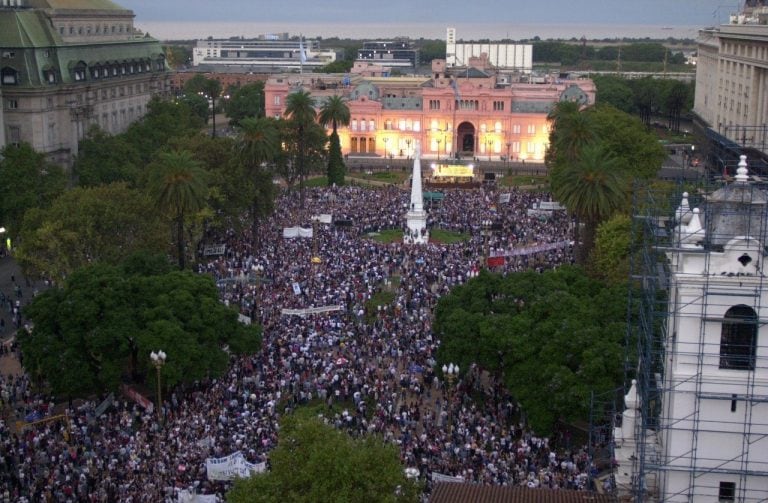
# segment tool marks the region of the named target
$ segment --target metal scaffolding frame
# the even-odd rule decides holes
[[[676,228],[682,191],[679,187],[663,189],[636,188],[633,206],[633,242],[630,267],[632,281],[641,288],[630,290],[627,341],[637,353],[627,360],[627,390],[632,379],[636,379],[640,414],[636,426],[636,454],[633,458],[631,493],[622,495],[622,500],[636,501],[697,502],[723,490],[723,482],[714,485],[715,473],[722,480],[736,481],[733,498],[719,501],[768,501],[768,464],[757,450],[766,450],[762,441],[768,437],[768,335],[768,311],[765,273],[742,278],[726,275],[699,274],[681,278],[679,264],[683,257],[700,261],[707,272],[724,248],[715,230],[717,218],[704,211],[701,216],[706,237],[701,248],[681,247]],[[752,370],[725,366],[723,339],[717,344],[712,344],[712,333],[724,331],[734,306],[751,307],[757,315],[752,321],[738,323],[754,326],[757,347],[752,350]],[[731,205],[732,213],[721,218],[737,218],[756,224],[747,233],[762,244],[762,257],[766,257],[768,238],[768,218],[766,206]],[[741,438],[739,455],[716,459],[710,456],[712,439]],[[700,188],[690,195],[690,209],[706,205],[706,195],[723,186]],[[681,303],[675,289],[687,281],[694,282],[699,295]],[[731,402],[732,420],[715,419],[710,410],[718,410],[717,401]],[[683,417],[671,404],[675,401],[694,404]],[[764,489],[761,495],[754,491],[754,477],[761,477]],[[683,361],[689,376],[671,370]],[[692,329],[678,335],[677,330],[698,325],[698,335]],[[681,486],[682,474],[687,480],[680,489],[669,492],[670,485]],[[763,192],[765,188],[753,183],[748,190]],[[671,456],[673,440],[677,452]]]

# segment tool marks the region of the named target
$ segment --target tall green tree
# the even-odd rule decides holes
[[[29,144],[23,143],[18,146],[10,145],[0,151],[0,226],[5,227],[8,236],[14,238],[18,236],[22,227],[22,222],[26,213],[33,208],[45,208],[65,190],[67,182],[64,171],[58,166],[48,162],[43,154],[36,152]]]
[[[442,342],[437,354],[438,365],[451,361],[466,370],[473,363],[500,376],[509,391],[521,405],[529,424],[540,435],[550,435],[557,421],[583,422],[588,420],[590,392],[606,393],[622,385],[626,327],[626,284],[610,287],[589,277],[579,267],[562,267],[545,273],[531,271],[501,276],[482,271],[478,277],[452,290],[450,294],[441,298],[437,306],[434,327]]]
[[[216,126],[215,117],[217,109],[217,101],[221,94],[222,90],[222,86],[218,79],[205,77],[203,74],[197,74],[187,81],[184,86],[184,94],[200,95],[211,101],[210,112],[212,119],[212,136],[216,138]]]
[[[165,147],[171,138],[180,137],[197,134],[204,126],[203,122],[186,104],[153,98],[147,106],[148,112],[141,120],[133,123],[124,134],[124,138],[138,153],[144,165],[149,164],[155,160],[158,151]]]
[[[244,118],[261,118],[265,116],[265,109],[264,82],[255,82],[253,83],[244,85],[234,90],[225,104],[225,111],[229,119],[230,125],[238,125]]]
[[[583,243],[577,243],[577,262],[584,264],[593,247],[597,225],[626,203],[628,186],[627,182],[618,168],[619,160],[600,143],[593,143],[584,147],[576,161],[563,166],[552,174],[552,191],[557,200],[565,206],[569,212],[585,224]]]
[[[185,246],[184,227],[186,218],[203,208],[207,194],[206,176],[199,162],[195,160],[188,150],[162,152],[157,159],[150,167],[149,192],[157,207],[168,214],[176,228],[176,239],[179,269],[183,270],[185,266],[186,251]]]
[[[280,153],[281,147],[279,126],[274,119],[266,118],[245,118],[240,123],[239,134],[237,142],[238,155],[246,182],[246,191],[250,196],[250,208],[252,241],[255,249],[258,243],[260,219],[272,212],[274,199],[273,166],[275,161]]]
[[[626,79],[610,75],[597,75],[593,79],[597,89],[596,102],[599,104],[607,104],[615,107],[623,112],[630,113],[633,111],[634,102],[632,89]]]
[[[350,124],[351,116],[349,108],[341,97],[334,95],[327,99],[321,108],[318,118],[320,124],[326,127],[331,124],[332,130],[329,141],[329,151],[327,175],[329,185],[343,185],[346,170],[341,152],[340,142],[337,130],[339,125],[346,126]]]
[[[148,196],[139,190],[130,188],[124,182],[114,184],[75,188],[64,193],[54,201],[49,208],[31,210],[25,217],[21,232],[21,238],[16,256],[26,274],[43,275],[60,281],[69,276],[77,269],[93,263],[118,264],[134,253],[141,251],[160,253],[166,250],[167,232],[165,224],[161,221]]]
[[[220,302],[217,288],[211,278],[186,271],[171,271],[167,259],[144,255],[129,259],[125,266],[93,265],[80,269],[71,275],[62,286],[50,289],[35,298],[24,312],[35,325],[34,334],[22,333],[19,338],[25,366],[36,381],[46,382],[58,396],[83,397],[93,393],[116,391],[122,382],[145,383],[154,375],[149,356],[150,352],[161,349],[169,355],[162,372],[162,383],[169,387],[223,374],[229,362],[227,351],[244,355],[259,349],[261,329],[255,325],[247,327],[237,321],[237,313]]]
[[[142,165],[141,157],[136,149],[127,139],[125,135],[111,135],[96,127],[92,127],[89,131],[85,139],[81,140],[78,154],[74,162],[73,171],[80,186],[90,187],[117,182],[125,182],[132,186],[136,186],[139,182]]]
[[[314,417],[303,418],[292,415],[281,420],[278,445],[270,454],[271,471],[244,479],[238,479],[226,498],[229,503],[303,503],[326,502],[377,503],[418,502],[418,487],[406,478],[397,447],[392,444],[386,444],[379,438],[371,436],[355,439]]]
[[[596,131],[596,137],[618,160],[618,168],[627,179],[650,180],[655,178],[666,156],[663,148],[655,135],[651,132],[635,117],[608,105],[598,105],[585,110],[595,127]]]
[[[593,276],[601,279],[608,284],[615,285],[625,284],[629,281],[630,261],[630,255],[632,244],[632,229],[631,220],[626,214],[616,214],[599,225],[597,231],[595,245],[589,260],[590,271]]]
[[[315,122],[316,116],[316,112],[311,94],[302,90],[290,93],[286,101],[286,107],[285,114],[289,119],[290,127],[295,131],[297,143],[296,155],[295,159],[297,164],[296,169],[298,174],[300,195],[300,207],[303,211],[305,204],[305,183],[308,153],[307,150],[307,131]]]
[[[577,102],[569,101],[561,101],[556,104],[548,116],[550,124],[550,138],[546,161],[550,168],[557,168],[567,163],[574,162],[579,156],[581,149],[587,144],[593,142],[596,138],[596,130],[595,125]]]

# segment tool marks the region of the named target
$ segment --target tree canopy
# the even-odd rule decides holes
[[[244,119],[249,117],[254,118],[261,118],[265,116],[264,89],[264,82],[256,82],[236,88],[224,105],[225,111],[232,125],[237,125]]]
[[[161,349],[167,353],[168,359],[163,369],[163,384],[169,387],[224,373],[229,360],[227,350],[240,354],[256,351],[260,343],[260,330],[257,326],[248,327],[238,322],[237,313],[219,302],[217,289],[211,278],[183,271],[172,272],[166,259],[140,255],[119,266],[101,264],[85,267],[73,273],[60,288],[49,289],[34,299],[25,312],[34,325],[33,333],[21,333],[19,339],[26,368],[35,379],[48,382],[55,394],[73,397],[117,389],[122,382],[140,383],[145,381],[151,366],[149,355],[151,351]]]
[[[82,187],[69,190],[56,199],[49,208],[30,211],[24,220],[19,247],[16,256],[25,271],[34,274],[44,274],[57,280],[63,279],[79,268],[93,263],[100,262],[116,265],[137,251],[157,251],[166,249],[167,237],[166,228],[155,211],[150,200],[145,194],[122,183],[94,187]]]
[[[132,186],[136,186],[139,182],[142,166],[142,162],[138,151],[135,146],[128,142],[125,135],[111,135],[96,127],[89,129],[87,137],[79,142],[79,151],[74,163],[73,170],[77,179],[78,185],[89,187],[116,182],[126,182]]]
[[[521,404],[530,424],[538,434],[548,435],[557,420],[573,421],[587,419],[590,393],[603,393],[621,386],[623,377],[623,361],[626,326],[626,285],[608,287],[588,277],[581,268],[563,267],[545,273],[529,272],[515,273],[505,277],[482,271],[478,277],[452,290],[450,294],[440,299],[436,310],[435,329],[442,341],[438,353],[439,362],[455,362],[466,370],[472,363],[503,377],[505,385]]]
[[[285,503],[344,502],[355,503],[418,502],[417,486],[406,478],[397,447],[372,436],[355,439],[314,417],[303,418],[292,414],[281,421],[278,447],[270,453],[271,471],[244,479],[237,480],[233,488],[226,497],[229,503]]]
[[[341,152],[340,141],[337,131],[339,125],[344,126],[349,125],[351,117],[349,108],[340,96],[332,96],[322,105],[318,118],[319,123],[324,126],[331,126],[332,130],[329,140],[329,151],[327,172],[328,184],[343,185],[346,169]]]
[[[0,220],[0,225],[6,228],[9,235],[15,237],[20,234],[24,217],[29,210],[40,207],[46,207],[66,188],[66,178],[62,168],[46,161],[45,155],[37,152],[29,144],[23,143],[19,146],[9,145],[0,151]]]

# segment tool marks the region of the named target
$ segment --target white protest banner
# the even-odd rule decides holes
[[[285,316],[290,315],[306,316],[310,314],[317,314],[329,312],[339,311],[343,310],[343,305],[332,305],[330,306],[326,306],[310,308],[300,309],[281,309],[281,315]]]
[[[435,472],[431,473],[432,482],[439,483],[437,482],[459,483],[463,483],[466,481],[461,477],[455,476],[451,476]]]
[[[559,241],[559,242],[539,244],[510,250],[496,250],[490,255],[494,257],[511,257],[522,256],[539,253],[564,248],[566,248],[572,244],[570,241]]]
[[[287,227],[283,229],[283,237],[288,239],[297,238],[309,238],[313,237],[313,232],[312,228],[292,227]]]
[[[266,469],[266,463],[260,463],[255,464],[247,462],[241,452],[238,451],[230,455],[222,458],[206,458],[206,464],[207,478],[210,480],[221,480],[225,481],[232,480],[236,478],[246,478],[256,473],[263,473]]]
[[[178,494],[177,503],[218,503],[218,498],[214,495],[206,495],[194,494],[187,490],[181,490]]]
[[[245,325],[251,325],[252,323],[252,319],[248,316],[242,314],[238,314],[238,320],[239,322],[244,324]]]
[[[504,194],[500,194],[499,197],[499,203],[509,203],[510,201],[511,195],[510,193],[506,193]]]
[[[293,291],[295,295],[300,295],[301,293],[301,288],[299,284],[300,283],[294,282],[292,284]]]
[[[205,256],[225,255],[226,245],[222,244],[219,245],[210,245],[205,247],[203,254]]]
[[[317,215],[313,215],[312,219],[324,224],[331,224],[332,222],[332,215],[330,214],[321,214]]]

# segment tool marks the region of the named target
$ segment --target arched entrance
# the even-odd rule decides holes
[[[457,132],[458,155],[474,157],[475,149],[475,127],[469,122],[463,122],[458,125]]]

